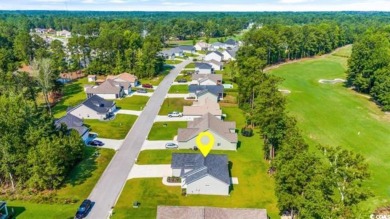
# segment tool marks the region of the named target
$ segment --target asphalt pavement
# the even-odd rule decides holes
[[[154,92],[143,111],[136,121],[124,140],[122,145],[115,155],[90,194],[89,199],[95,204],[86,218],[91,219],[106,219],[110,210],[115,204],[125,184],[136,159],[145,140],[152,127],[154,120],[158,113],[171,85],[177,76],[185,66],[192,61],[187,60],[177,65],[176,65],[160,84]]]

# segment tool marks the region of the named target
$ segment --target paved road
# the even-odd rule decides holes
[[[141,114],[136,121],[124,140],[122,145],[115,155],[95,186],[89,197],[95,204],[87,218],[92,219],[106,219],[112,206],[114,206],[127,180],[127,178],[134,164],[134,162],[153,124],[153,122],[160,109],[166,95],[173,81],[184,67],[192,61],[186,60],[175,67],[164,79],[160,84],[152,96]]]

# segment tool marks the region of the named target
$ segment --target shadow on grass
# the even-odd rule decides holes
[[[25,211],[26,211],[26,208],[25,207],[15,206],[7,206],[8,210],[9,218],[12,218],[10,219],[16,218],[20,215]]]
[[[74,168],[69,174],[65,180],[64,183],[64,187],[68,184],[72,185],[73,186],[79,185],[85,182],[85,180],[86,180],[91,177],[93,172],[97,169],[97,162],[96,162],[98,150],[95,148],[89,147],[85,147],[85,158],[77,165]]]
[[[65,101],[83,91],[83,88],[81,84],[76,82],[72,82],[72,83],[65,86],[63,95],[60,101],[52,108],[53,114],[56,114],[63,111],[66,111],[69,106],[64,104],[65,102]]]
[[[228,166],[230,179],[232,177],[232,173],[233,163],[232,161],[228,161]],[[229,195],[233,190],[234,192],[234,186],[232,182],[231,183],[229,189]]]

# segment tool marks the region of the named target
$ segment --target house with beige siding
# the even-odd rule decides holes
[[[172,156],[171,166],[172,170],[172,175],[176,177],[182,178],[181,187],[186,189],[186,195],[229,195],[229,191],[231,182],[229,172],[227,155],[208,154],[205,158],[202,154],[186,153],[173,153]]]
[[[183,106],[183,116],[200,117],[208,113],[209,113],[220,119],[221,119],[222,115],[222,111],[218,103],[214,98],[210,99],[206,97],[203,99],[204,98],[198,99],[199,100],[193,102],[192,106]]]
[[[192,74],[192,80],[190,84],[203,85],[218,85],[222,84],[222,74]]]
[[[208,113],[199,118],[195,118],[194,120],[187,123],[187,128],[182,128],[178,129],[178,133],[177,137],[178,145],[179,149],[191,149],[197,146],[196,139],[200,133],[208,131],[213,135],[214,139],[214,145],[212,146],[212,150],[237,150],[238,137],[236,131],[236,126],[235,122],[228,122],[220,120],[210,113]]]
[[[85,90],[87,94],[87,97],[90,97],[94,95],[100,96],[101,98],[108,99],[115,99],[120,98],[127,94],[131,93],[131,83],[129,82],[116,81],[114,80],[108,79],[98,86],[86,87]]]
[[[108,75],[106,79],[106,80],[110,80],[109,79],[119,83],[126,83],[126,82],[130,83],[131,87],[135,87],[139,85],[138,77],[132,74],[126,73],[127,72],[116,75]],[[124,90],[126,94],[129,94],[129,90],[125,90],[127,89]]]

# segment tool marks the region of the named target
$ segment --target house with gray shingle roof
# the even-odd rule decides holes
[[[211,65],[209,63],[197,62],[199,63],[195,63],[195,70],[196,74],[211,74],[213,73],[213,69]]]
[[[131,89],[131,83],[129,82],[124,81],[120,81],[108,79],[101,84],[97,86],[90,87],[86,87],[87,98],[88,97],[90,97],[94,95],[97,95],[105,99],[115,99],[123,97],[126,94],[130,93]]]
[[[71,114],[67,113],[66,115],[55,121],[55,124],[56,128],[60,128],[62,124],[66,125],[68,130],[72,130],[72,129],[77,131],[84,142],[87,142],[89,134],[89,130],[83,123],[82,119],[79,118]]]
[[[72,108],[67,110],[67,113],[77,117],[81,119],[96,119],[105,120],[111,117],[116,109],[116,105],[114,101],[109,101],[102,98],[96,95],[94,95],[89,98],[78,105]]]
[[[194,120],[187,123],[187,128],[179,128],[177,137],[178,145],[179,149],[191,149],[197,146],[196,141],[197,136],[202,132],[209,131],[214,137],[214,143],[211,150],[237,150],[238,137],[236,131],[236,122],[228,122],[220,120],[210,113],[208,113],[199,118],[195,118]]]
[[[229,195],[229,191],[231,182],[228,166],[228,160],[227,155],[211,154],[205,157],[199,153],[196,154],[192,153],[173,153],[171,163],[172,175],[182,179],[182,188],[185,188],[188,195],[194,194],[213,195]]]
[[[185,53],[191,53],[191,54],[195,52],[196,51],[194,46],[183,45],[178,47],[180,49]]]
[[[167,50],[164,50],[160,52],[160,55],[163,56],[164,59],[172,60],[178,57],[184,57],[184,52],[181,48],[177,47],[173,48]]]
[[[217,51],[211,51],[213,52],[208,52],[204,58],[205,61],[209,61],[214,60],[218,62],[222,62],[223,58],[223,54],[221,52]]]
[[[190,84],[189,87],[189,97],[196,98],[194,99],[199,99],[201,96],[207,94],[205,93],[209,93],[215,96],[217,102],[218,101],[223,99],[224,91],[224,89],[223,85],[219,84],[220,85],[206,85]]]
[[[223,60],[225,61],[236,60],[236,54],[238,50],[239,49],[230,49],[223,51]]]

